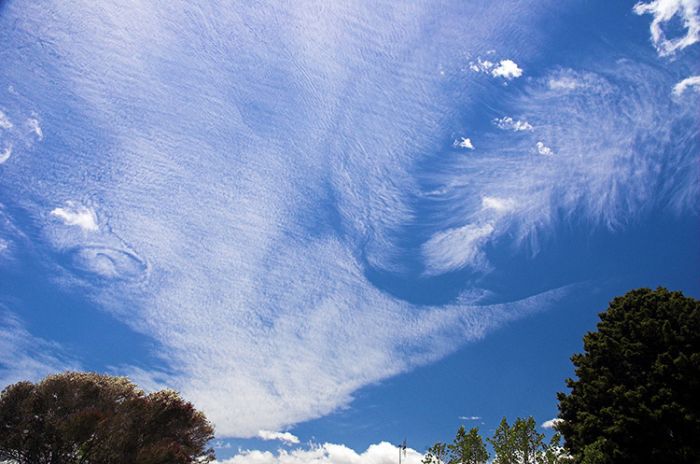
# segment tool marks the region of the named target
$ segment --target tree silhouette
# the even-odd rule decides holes
[[[700,336],[700,301],[663,289],[638,289],[612,300],[607,310],[600,314],[597,330],[584,336],[584,353],[572,356],[577,380],[567,379],[570,394],[558,393],[561,422],[556,426],[565,438],[565,446],[578,462],[622,464],[644,462],[700,463]]]

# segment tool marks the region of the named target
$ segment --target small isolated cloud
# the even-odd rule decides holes
[[[495,66],[494,62],[487,60],[483,60],[479,57],[476,62],[471,62],[469,67],[472,71],[477,72],[488,73]]]
[[[481,417],[479,416],[459,416],[460,421],[461,420],[470,421],[476,421],[481,419]]]
[[[36,118],[30,118],[27,120],[27,124],[31,129],[32,131],[37,137],[40,141],[43,140],[43,132],[38,119]]]
[[[523,71],[512,59],[504,59],[496,63],[489,60],[483,60],[479,58],[474,62],[470,62],[469,68],[475,72],[489,74],[494,77],[500,77],[507,80],[511,80],[522,76]]]
[[[525,131],[533,131],[533,126],[526,121],[522,120],[515,120],[511,117],[505,116],[507,117],[497,118],[492,121],[497,127],[503,130],[511,130],[516,132]]]
[[[298,444],[300,441],[298,437],[288,432],[276,432],[265,430],[260,430],[258,433],[258,437],[266,441],[274,440],[278,440],[283,442],[287,444]]]
[[[700,92],[700,75],[698,76],[692,76],[684,79],[674,85],[673,89],[673,93],[676,97],[680,97],[684,93],[686,89],[691,88],[695,90],[696,92]]]
[[[541,140],[536,143],[536,147],[538,154],[545,156],[550,156],[554,154],[554,153],[551,148],[545,145]]]
[[[454,146],[471,150],[474,150],[475,148],[470,138],[466,138],[462,137],[461,139],[455,140],[454,145]]]
[[[395,464],[398,458],[399,448],[387,442],[383,442],[376,444],[370,445],[366,451],[358,453],[344,445],[326,443],[322,445],[312,445],[309,449],[279,450],[276,455],[268,451],[246,450],[227,460],[218,462],[218,464]],[[406,464],[420,464],[423,458],[422,453],[408,447],[402,455],[402,462]]]
[[[56,208],[51,211],[51,215],[60,218],[66,225],[73,226],[77,226],[86,231],[97,231],[98,228],[96,215],[93,210],[83,206],[78,205],[71,201],[68,201],[65,208]]]
[[[632,8],[637,15],[651,14],[653,18],[650,28],[652,41],[657,51],[660,56],[672,56],[679,50],[683,49],[700,41],[700,0],[655,0],[647,3],[639,2]],[[678,14],[686,31],[686,35],[673,39],[668,39],[662,25],[669,22]]]
[[[11,129],[13,126],[12,122],[8,118],[5,113],[0,110],[0,128],[3,129]]]
[[[10,157],[11,156],[13,147],[12,144],[8,144],[5,148],[0,154],[0,164],[2,164],[6,162]]]
[[[562,421],[563,420],[558,418],[555,418],[548,420],[541,424],[541,427],[547,429],[553,429],[556,425]]]
[[[503,77],[504,79],[511,80],[522,76],[523,70],[513,61],[509,59],[501,60],[498,66],[491,71],[491,75],[495,77]]]

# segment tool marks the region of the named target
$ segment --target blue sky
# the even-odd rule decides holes
[[[176,388],[216,424],[220,459],[231,463],[390,462],[395,444],[407,438],[413,463],[431,442],[449,438],[460,424],[478,426],[487,436],[502,417],[533,415],[540,424],[556,416],[556,395],[572,371],[568,359],[611,298],[635,287],[664,285],[700,297],[699,193],[700,4],[698,0],[600,1],[285,2],[265,4],[122,1],[118,3],[4,0],[0,8],[0,384],[68,369],[87,369],[129,376],[145,389]]]

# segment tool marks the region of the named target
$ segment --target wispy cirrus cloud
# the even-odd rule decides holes
[[[464,48],[464,21],[436,11],[428,1],[396,8],[391,4],[329,4],[321,17],[314,5],[302,2],[284,7],[244,7],[231,9],[219,4],[196,5],[190,2],[122,6],[84,1],[7,6],[0,21],[23,17],[22,27],[0,29],[34,53],[13,46],[7,56],[14,92],[8,114],[34,118],[44,129],[22,125],[27,137],[53,139],[50,156],[24,156],[21,163],[6,163],[1,185],[41,234],[36,244],[59,271],[53,277],[61,291],[74,291],[153,339],[163,371],[121,367],[146,386],[175,388],[209,415],[221,436],[257,436],[260,430],[282,430],[295,423],[327,414],[350,402],[355,390],[436,359],[510,321],[547,307],[563,293],[561,289],[498,305],[480,306],[460,297],[445,305],[416,304],[393,296],[367,277],[367,267],[388,268],[404,252],[394,243],[396,230],[416,219],[411,200],[419,185],[413,173],[418,156],[445,134],[442,125],[454,110],[454,100],[444,92],[439,66],[452,62],[456,71]],[[507,27],[491,28],[488,23],[511,24],[502,16],[524,19],[530,10],[513,1],[511,9],[495,10],[476,4],[470,33],[484,41],[509,36]],[[443,32],[423,44],[425,20],[443,22]],[[487,192],[489,214],[502,215],[508,203]],[[500,80],[516,76],[508,60],[498,63]],[[366,33],[378,39],[367,46]],[[34,47],[40,33],[44,47]]]
[[[80,364],[69,356],[64,348],[58,344],[32,335],[26,328],[22,321],[13,313],[0,304],[0,386],[5,386],[23,380],[37,381],[50,374],[67,370],[80,370]]]
[[[490,269],[485,250],[507,233],[521,243],[527,243],[536,249],[538,235],[549,230],[559,221],[573,219],[568,212],[577,211],[576,221],[583,221],[591,226],[619,227],[655,205],[670,204],[679,212],[697,210],[698,180],[697,145],[698,125],[689,122],[698,120],[690,104],[674,102],[657,89],[669,88],[669,78],[661,69],[628,61],[620,61],[595,73],[566,69],[554,70],[531,83],[526,96],[515,102],[512,109],[535,123],[536,129],[502,141],[502,147],[492,146],[479,157],[455,158],[450,166],[440,168],[430,180],[431,189],[440,188],[440,194],[430,196],[434,224],[442,224],[423,245],[426,270],[432,275],[468,268],[484,271]],[[482,208],[481,199],[485,195],[511,199],[515,206],[505,214]]]

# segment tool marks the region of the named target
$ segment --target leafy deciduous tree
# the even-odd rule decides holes
[[[23,464],[186,464],[211,462],[214,458],[213,450],[206,445],[213,437],[213,428],[204,415],[173,391],[165,390],[147,395],[126,378],[88,373],[70,372],[47,377],[39,383],[21,382],[6,387],[0,395],[0,459]]]

